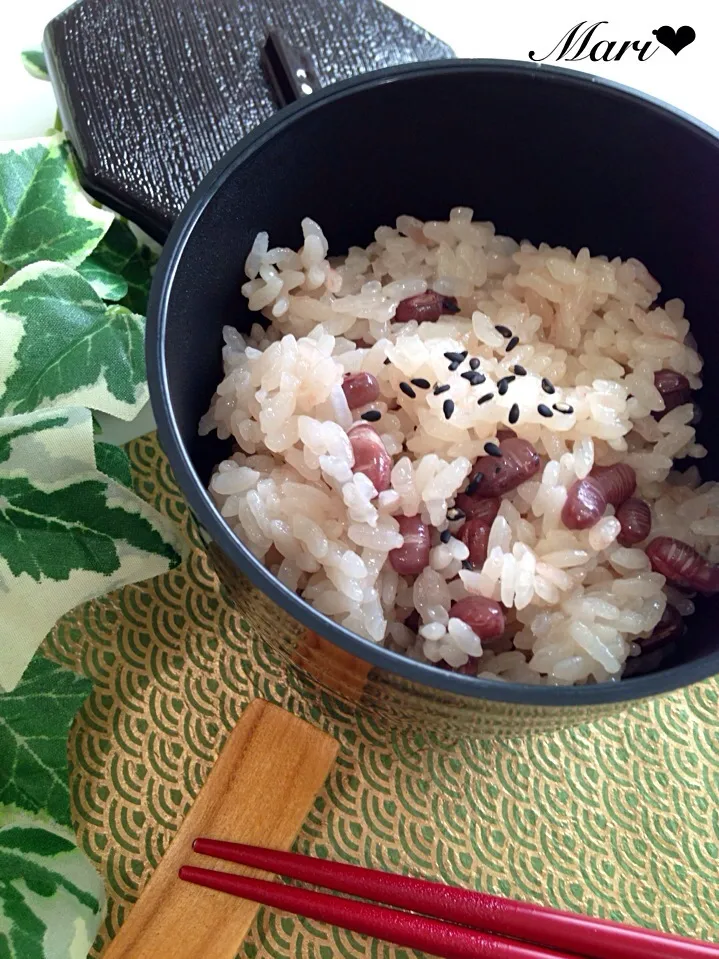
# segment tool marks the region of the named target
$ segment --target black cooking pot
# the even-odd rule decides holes
[[[184,495],[207,536],[210,553],[225,588],[246,619],[289,660],[297,675],[373,712],[375,722],[440,724],[467,731],[507,733],[577,722],[617,709],[629,701],[681,687],[719,672],[715,602],[701,601],[673,665],[653,674],[617,682],[565,688],[510,684],[471,678],[416,662],[361,638],[317,612],[275,579],[227,527],[206,490],[214,465],[228,454],[228,445],[198,434],[198,424],[221,377],[221,328],[228,323],[245,332],[255,319],[240,294],[243,262],[258,230],[268,230],[273,244],[297,248],[301,243],[300,220],[308,215],[322,225],[333,255],[372,241],[374,229],[406,212],[422,219],[445,219],[453,205],[469,206],[505,235],[642,260],[663,285],[663,297],[682,296],[700,350],[710,364],[719,336],[716,323],[719,244],[719,139],[716,133],[664,105],[613,84],[566,70],[505,61],[441,61],[395,68],[337,84],[284,109],[249,135],[217,163],[190,199],[170,233],[153,284],[147,330],[148,376],[159,436]],[[711,411],[719,407],[719,379],[708,375],[700,398],[705,415],[699,434],[711,451],[702,468],[705,476],[716,477],[719,445],[711,434]]]

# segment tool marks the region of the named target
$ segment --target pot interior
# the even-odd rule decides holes
[[[493,221],[499,233],[603,254],[641,259],[662,285],[662,299],[681,296],[701,353],[709,365],[719,345],[716,278],[719,259],[719,141],[710,133],[650,102],[568,72],[494,64],[444,63],[395,72],[392,81],[365,83],[304,106],[230,163],[222,185],[212,194],[187,237],[170,282],[163,349],[169,401],[180,439],[202,487],[228,448],[213,437],[199,438],[196,427],[221,377],[221,329],[226,323],[246,331],[258,315],[249,313],[240,294],[244,260],[258,230],[269,230],[270,244],[297,248],[301,242],[300,220],[308,215],[321,224],[334,255],[371,241],[374,229],[406,212],[422,219],[445,219],[453,205],[472,206],[476,217]],[[704,660],[705,674],[719,667],[715,629],[716,603],[700,601],[680,656],[683,662]],[[699,399],[705,417],[697,433],[711,453],[700,465],[704,478],[717,478],[719,443],[712,434],[712,409],[719,408],[719,379],[708,372]],[[213,190],[212,173],[199,193]]]

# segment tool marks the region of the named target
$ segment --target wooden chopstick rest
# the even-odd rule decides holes
[[[260,906],[180,881],[177,874],[181,864],[202,865],[207,860],[192,851],[193,838],[207,833],[235,838],[247,843],[289,850],[335,760],[338,745],[333,738],[274,705],[256,698],[244,711],[174,840],[118,933],[104,954],[104,959],[234,959]],[[256,875],[256,871],[233,863],[232,872],[242,875]]]

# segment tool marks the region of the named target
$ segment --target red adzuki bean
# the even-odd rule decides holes
[[[452,296],[446,296],[433,291],[426,292],[404,299],[397,306],[393,322],[407,322],[413,320],[420,322],[429,322],[436,321],[442,315],[459,313],[459,308],[456,298]]]
[[[457,534],[458,538],[466,545],[469,551],[469,560],[473,567],[478,568],[484,564],[487,556],[487,548],[492,520],[488,521],[480,516],[468,518]]]
[[[662,574],[673,585],[708,594],[719,592],[719,567],[710,563],[688,544],[678,539],[665,536],[654,538],[645,549],[653,570]]]
[[[590,476],[577,481],[570,487],[561,515],[562,522],[569,529],[586,529],[592,527],[603,517],[607,504],[606,494],[597,478]]]
[[[430,536],[429,527],[424,523],[419,515],[409,517],[403,516],[396,517],[399,524],[399,532],[404,538],[404,545],[389,552],[389,560],[393,569],[401,575],[417,575],[428,565],[430,552]]]
[[[375,376],[368,372],[345,373],[342,386],[349,408],[353,410],[373,402],[380,396],[379,384]]]
[[[630,547],[646,539],[650,532],[652,520],[650,507],[644,500],[634,497],[628,499],[617,509],[616,516],[621,525],[621,529],[617,539],[620,545],[624,547]]]
[[[451,667],[446,661],[441,660],[435,664],[438,668],[464,675],[473,676],[477,677],[478,666],[481,660],[477,657],[470,656],[467,663],[458,667]]]
[[[623,675],[626,678],[646,674],[656,670],[672,651],[677,640],[681,639],[686,630],[682,617],[674,606],[667,605],[659,622],[649,637],[636,639],[641,649],[640,654],[627,660]]]
[[[353,428],[348,433],[354,456],[353,472],[361,472],[369,478],[377,491],[381,492],[389,488],[392,465],[392,459],[386,450],[378,433],[369,424],[361,423]]]
[[[472,497],[497,497],[509,492],[528,480],[537,473],[541,465],[541,460],[535,448],[527,440],[516,437],[512,437],[502,441],[499,446],[502,455],[498,457],[487,455],[479,458],[474,464],[472,474],[481,473],[482,477]]]
[[[674,606],[667,604],[659,622],[649,637],[645,638],[639,638],[635,641],[640,645],[643,654],[651,652],[683,636],[686,630],[682,616]]]
[[[633,468],[624,463],[619,463],[606,467],[594,467],[591,476],[599,482],[608,503],[616,507],[632,496],[636,488],[636,474]]]
[[[449,613],[450,618],[454,617],[460,619],[472,628],[475,633],[485,642],[499,637],[505,632],[505,619],[501,605],[493,600],[477,596],[470,596],[455,602],[451,607]]]
[[[496,517],[502,501],[497,497],[485,497],[481,498],[464,493],[461,493],[456,496],[455,505],[464,512],[467,519],[481,519],[490,526]]]
[[[664,411],[655,411],[653,415],[655,419],[660,419],[667,413],[675,408],[691,401],[691,388],[688,380],[684,375],[668,369],[663,369],[654,373],[654,384],[664,400],[665,406]]]
[[[407,617],[404,621],[404,625],[411,631],[416,634],[419,630],[420,626],[422,625],[419,613],[415,608]]]

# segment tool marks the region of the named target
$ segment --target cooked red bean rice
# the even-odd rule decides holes
[[[692,588],[708,591],[719,556],[719,484],[701,482],[697,468],[673,472],[673,459],[705,456],[691,423],[696,412],[688,391],[700,388],[701,364],[679,299],[655,305],[661,288],[640,262],[516,241],[496,234],[492,223],[474,221],[472,209],[454,208],[448,222],[425,222],[401,215],[393,228],[381,226],[367,249],[352,247],[343,258],[327,258],[328,242],[315,222],[305,218],[301,251],[269,247],[267,233],[259,233],[245,264],[248,307],[264,316],[247,337],[225,327],[224,376],[199,429],[235,441],[237,452],[218,466],[209,487],[227,523],[281,581],[322,612],[375,643],[383,643],[412,657],[493,679],[561,685],[618,679],[657,627],[667,633],[666,601],[684,617],[693,613]],[[571,528],[579,486],[594,469],[622,462],[637,474],[628,508],[612,504],[605,479],[598,515],[587,528]],[[645,548],[658,537],[672,537],[698,551],[699,559],[660,540],[654,569]],[[688,572],[680,590],[665,579],[676,556]],[[483,497],[502,495],[496,515],[481,506]],[[651,513],[651,533],[637,543],[646,526],[646,505]],[[628,516],[625,531],[615,513]]]

